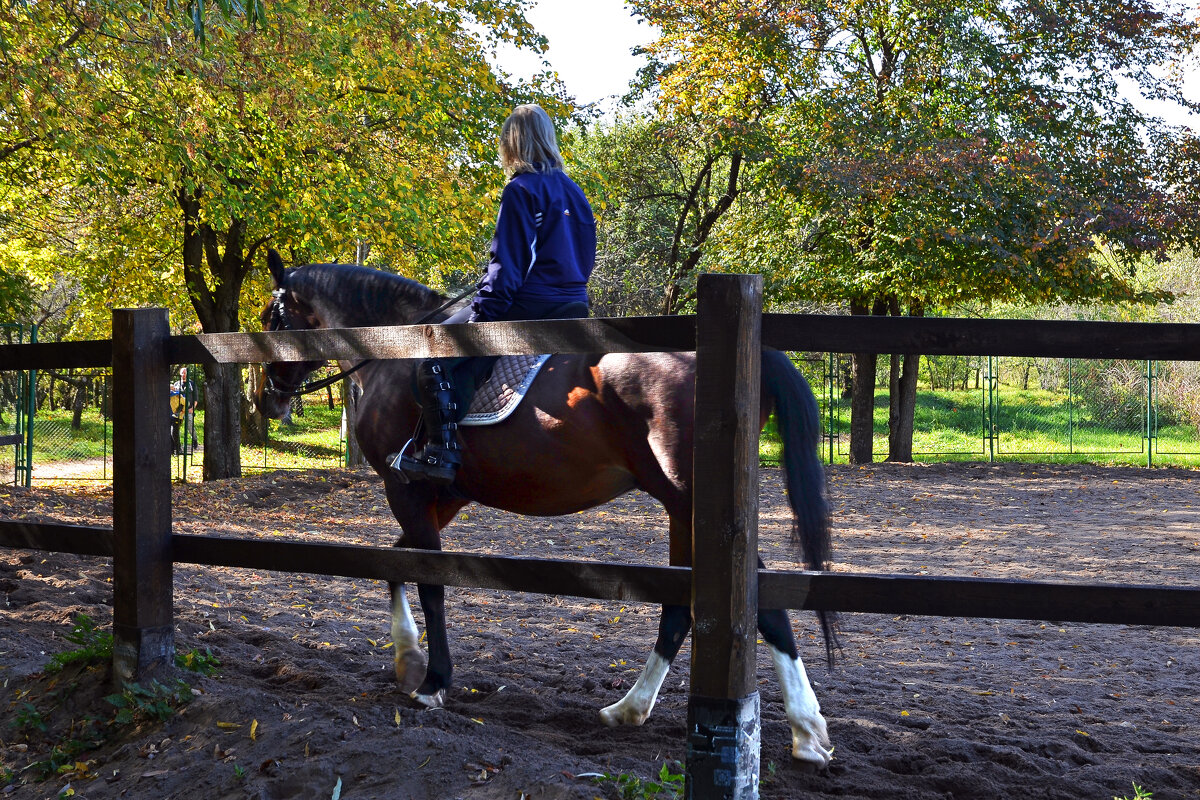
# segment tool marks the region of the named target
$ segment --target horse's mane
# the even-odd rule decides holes
[[[323,302],[336,309],[349,321],[358,326],[401,324],[414,321],[421,313],[436,307],[446,300],[445,296],[414,280],[375,269],[349,264],[308,264],[287,272],[286,286],[289,290],[312,303]]]

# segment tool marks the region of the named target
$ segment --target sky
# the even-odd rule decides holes
[[[624,94],[644,60],[631,54],[632,47],[651,42],[655,37],[655,30],[645,22],[639,22],[620,0],[537,0],[526,16],[533,26],[549,39],[549,51],[542,57],[508,47],[499,52],[499,65],[515,77],[528,77],[543,70],[540,62],[543,57],[558,73],[568,90],[581,106]]]
[[[631,54],[631,49],[655,39],[655,29],[634,17],[622,0],[536,0],[526,17],[549,41],[549,51],[542,57],[512,48],[503,49],[498,55],[498,65],[515,76],[527,78],[542,70],[541,57],[559,74],[568,91],[582,105],[601,102],[601,107],[612,104],[603,101],[624,94],[644,59]],[[1200,128],[1200,119],[1188,117],[1172,104],[1150,104],[1131,94],[1130,100],[1141,108],[1161,115],[1173,124],[1191,124],[1193,128]],[[1200,68],[1194,68],[1186,79],[1189,99],[1200,100]]]

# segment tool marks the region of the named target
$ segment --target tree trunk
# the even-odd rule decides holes
[[[237,364],[213,364],[206,369],[205,389],[207,402],[205,414],[203,480],[210,480],[241,476],[240,449],[241,438],[240,407],[242,396],[241,365]]]
[[[342,392],[345,428],[345,435],[347,443],[347,466],[351,467],[360,466],[366,463],[356,433],[358,417],[358,406],[361,392],[356,384],[348,378],[344,378],[342,382]]]
[[[889,450],[888,461],[908,463],[913,461],[913,436],[915,424],[916,391],[918,382],[919,354],[905,354],[901,357],[893,356],[894,361],[902,360],[902,364],[893,364],[892,383],[889,388],[890,407],[896,412],[889,419]],[[923,316],[923,308],[914,302],[909,308],[909,316]],[[896,316],[901,310],[898,303],[893,303],[891,309]]]
[[[873,462],[873,433],[874,395],[877,361],[877,355],[873,353],[853,353],[852,357],[852,378],[850,441],[849,460],[851,464],[868,464]],[[851,315],[865,315],[871,311],[865,303],[851,303]]]
[[[203,189],[180,190],[176,198],[182,214],[182,249],[185,285],[203,331],[207,333],[236,332],[240,329],[239,304],[242,285],[251,268],[255,253],[265,240],[247,242],[247,222],[237,217],[230,219],[227,230],[219,232],[201,218]],[[243,394],[240,365],[216,365],[205,373],[204,481],[240,476],[241,406]]]
[[[88,384],[85,380],[79,382],[75,389],[75,395],[73,405],[73,413],[71,426],[73,430],[78,431],[82,429],[82,416],[86,401]]]

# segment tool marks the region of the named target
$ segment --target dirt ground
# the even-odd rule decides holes
[[[56,676],[41,673],[51,655],[78,648],[65,638],[77,613],[89,614],[101,628],[111,621],[110,563],[103,559],[0,549],[0,798],[215,798],[590,799],[658,796],[644,780],[684,758],[688,649],[682,651],[646,726],[613,730],[601,726],[596,712],[629,689],[654,641],[658,610],[646,606],[464,589],[447,590],[456,683],[444,710],[418,710],[393,684],[385,586],[377,582],[178,565],[175,574],[177,649],[212,653],[221,663],[215,675],[180,672],[193,688],[191,701],[162,720],[115,724],[107,669],[69,666]],[[1200,796],[1200,630],[845,614],[839,664],[828,670],[813,616],[797,613],[792,619],[836,748],[831,768],[818,774],[793,763],[778,688],[766,649],[760,648],[762,798],[1133,798],[1135,783],[1160,800]],[[1075,466],[957,464],[832,468],[836,570],[1193,586],[1200,584],[1200,472]],[[174,489],[177,532],[389,545],[397,534],[377,480],[366,471],[267,475]],[[555,519],[522,518],[470,505],[445,534],[445,547],[460,551],[663,564],[666,560],[665,517],[649,497],[634,493],[593,511]],[[109,489],[0,489],[0,518],[112,524]],[[760,541],[769,567],[793,568],[780,473],[764,469]],[[102,744],[47,765],[53,746],[91,736]]]

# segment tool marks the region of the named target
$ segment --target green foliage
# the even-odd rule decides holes
[[[175,658],[176,666],[205,676],[210,677],[218,672],[221,662],[207,647],[203,654],[195,649],[182,653],[177,652]]]
[[[234,764],[233,767],[234,775],[235,779],[240,780],[244,780],[246,775],[245,769],[238,764]]]
[[[732,4],[719,0],[643,0],[633,3],[662,33],[648,48],[652,61],[646,81],[657,85],[660,114],[700,121],[713,136],[748,153],[761,152],[767,176],[751,201],[741,200],[730,223],[727,261],[775,262],[770,288],[776,296],[864,304],[895,298],[902,307],[947,307],[961,302],[1046,299],[1155,300],[1165,296],[1139,287],[1130,275],[1146,253],[1158,257],[1174,244],[1196,238],[1194,173],[1182,167],[1196,159],[1194,138],[1128,106],[1117,81],[1129,81],[1145,94],[1185,102],[1181,73],[1161,79],[1154,67],[1180,61],[1200,42],[1200,25],[1180,7],[1167,10],[1140,0],[1131,9],[1123,0],[1055,7],[1052,19],[1039,4],[999,9],[987,2],[874,4],[838,1],[797,13],[790,5]],[[1163,174],[1178,175],[1177,193],[1163,188]]]
[[[193,696],[190,685],[181,679],[177,679],[167,686],[153,679],[148,686],[136,683],[126,683],[122,692],[105,697],[105,701],[117,709],[112,722],[116,725],[124,725],[146,721],[164,721],[169,718],[183,705],[191,701]]]
[[[650,800],[654,798],[677,798],[683,795],[686,779],[682,766],[677,761],[673,764],[679,771],[673,772],[670,764],[665,761],[659,772],[657,780],[644,779],[625,773],[614,775],[607,773],[600,777],[594,779],[596,783],[611,783],[615,785],[622,800]]]
[[[84,614],[79,614],[74,618],[72,630],[63,637],[78,647],[75,649],[52,655],[45,669],[46,673],[53,674],[72,664],[92,665],[110,662],[113,656],[113,639],[112,634],[97,628],[91,618]]]
[[[1113,800],[1148,800],[1154,796],[1152,792],[1147,791],[1135,783],[1133,784],[1134,794],[1132,798],[1128,797],[1124,797],[1118,798],[1114,796]]]
[[[1082,410],[1087,414],[1080,422],[1088,422],[1118,431],[1136,431],[1144,429],[1146,412],[1145,365],[1136,362],[1107,360],[1087,360],[1078,365],[1074,379],[1075,396],[1081,401]]]
[[[97,743],[71,738],[54,744],[46,758],[31,763],[26,769],[30,771],[36,780],[49,780],[64,772],[73,768],[79,755],[94,747]]]
[[[575,175],[587,185],[597,214],[598,255],[589,290],[598,315],[640,315],[687,311],[694,299],[696,273],[700,271],[706,243],[719,232],[721,220],[747,182],[744,156],[694,121],[634,116],[565,136]]]
[[[27,702],[22,702],[10,725],[19,731],[27,733],[34,730],[47,732],[47,725],[42,715],[35,706]]]

